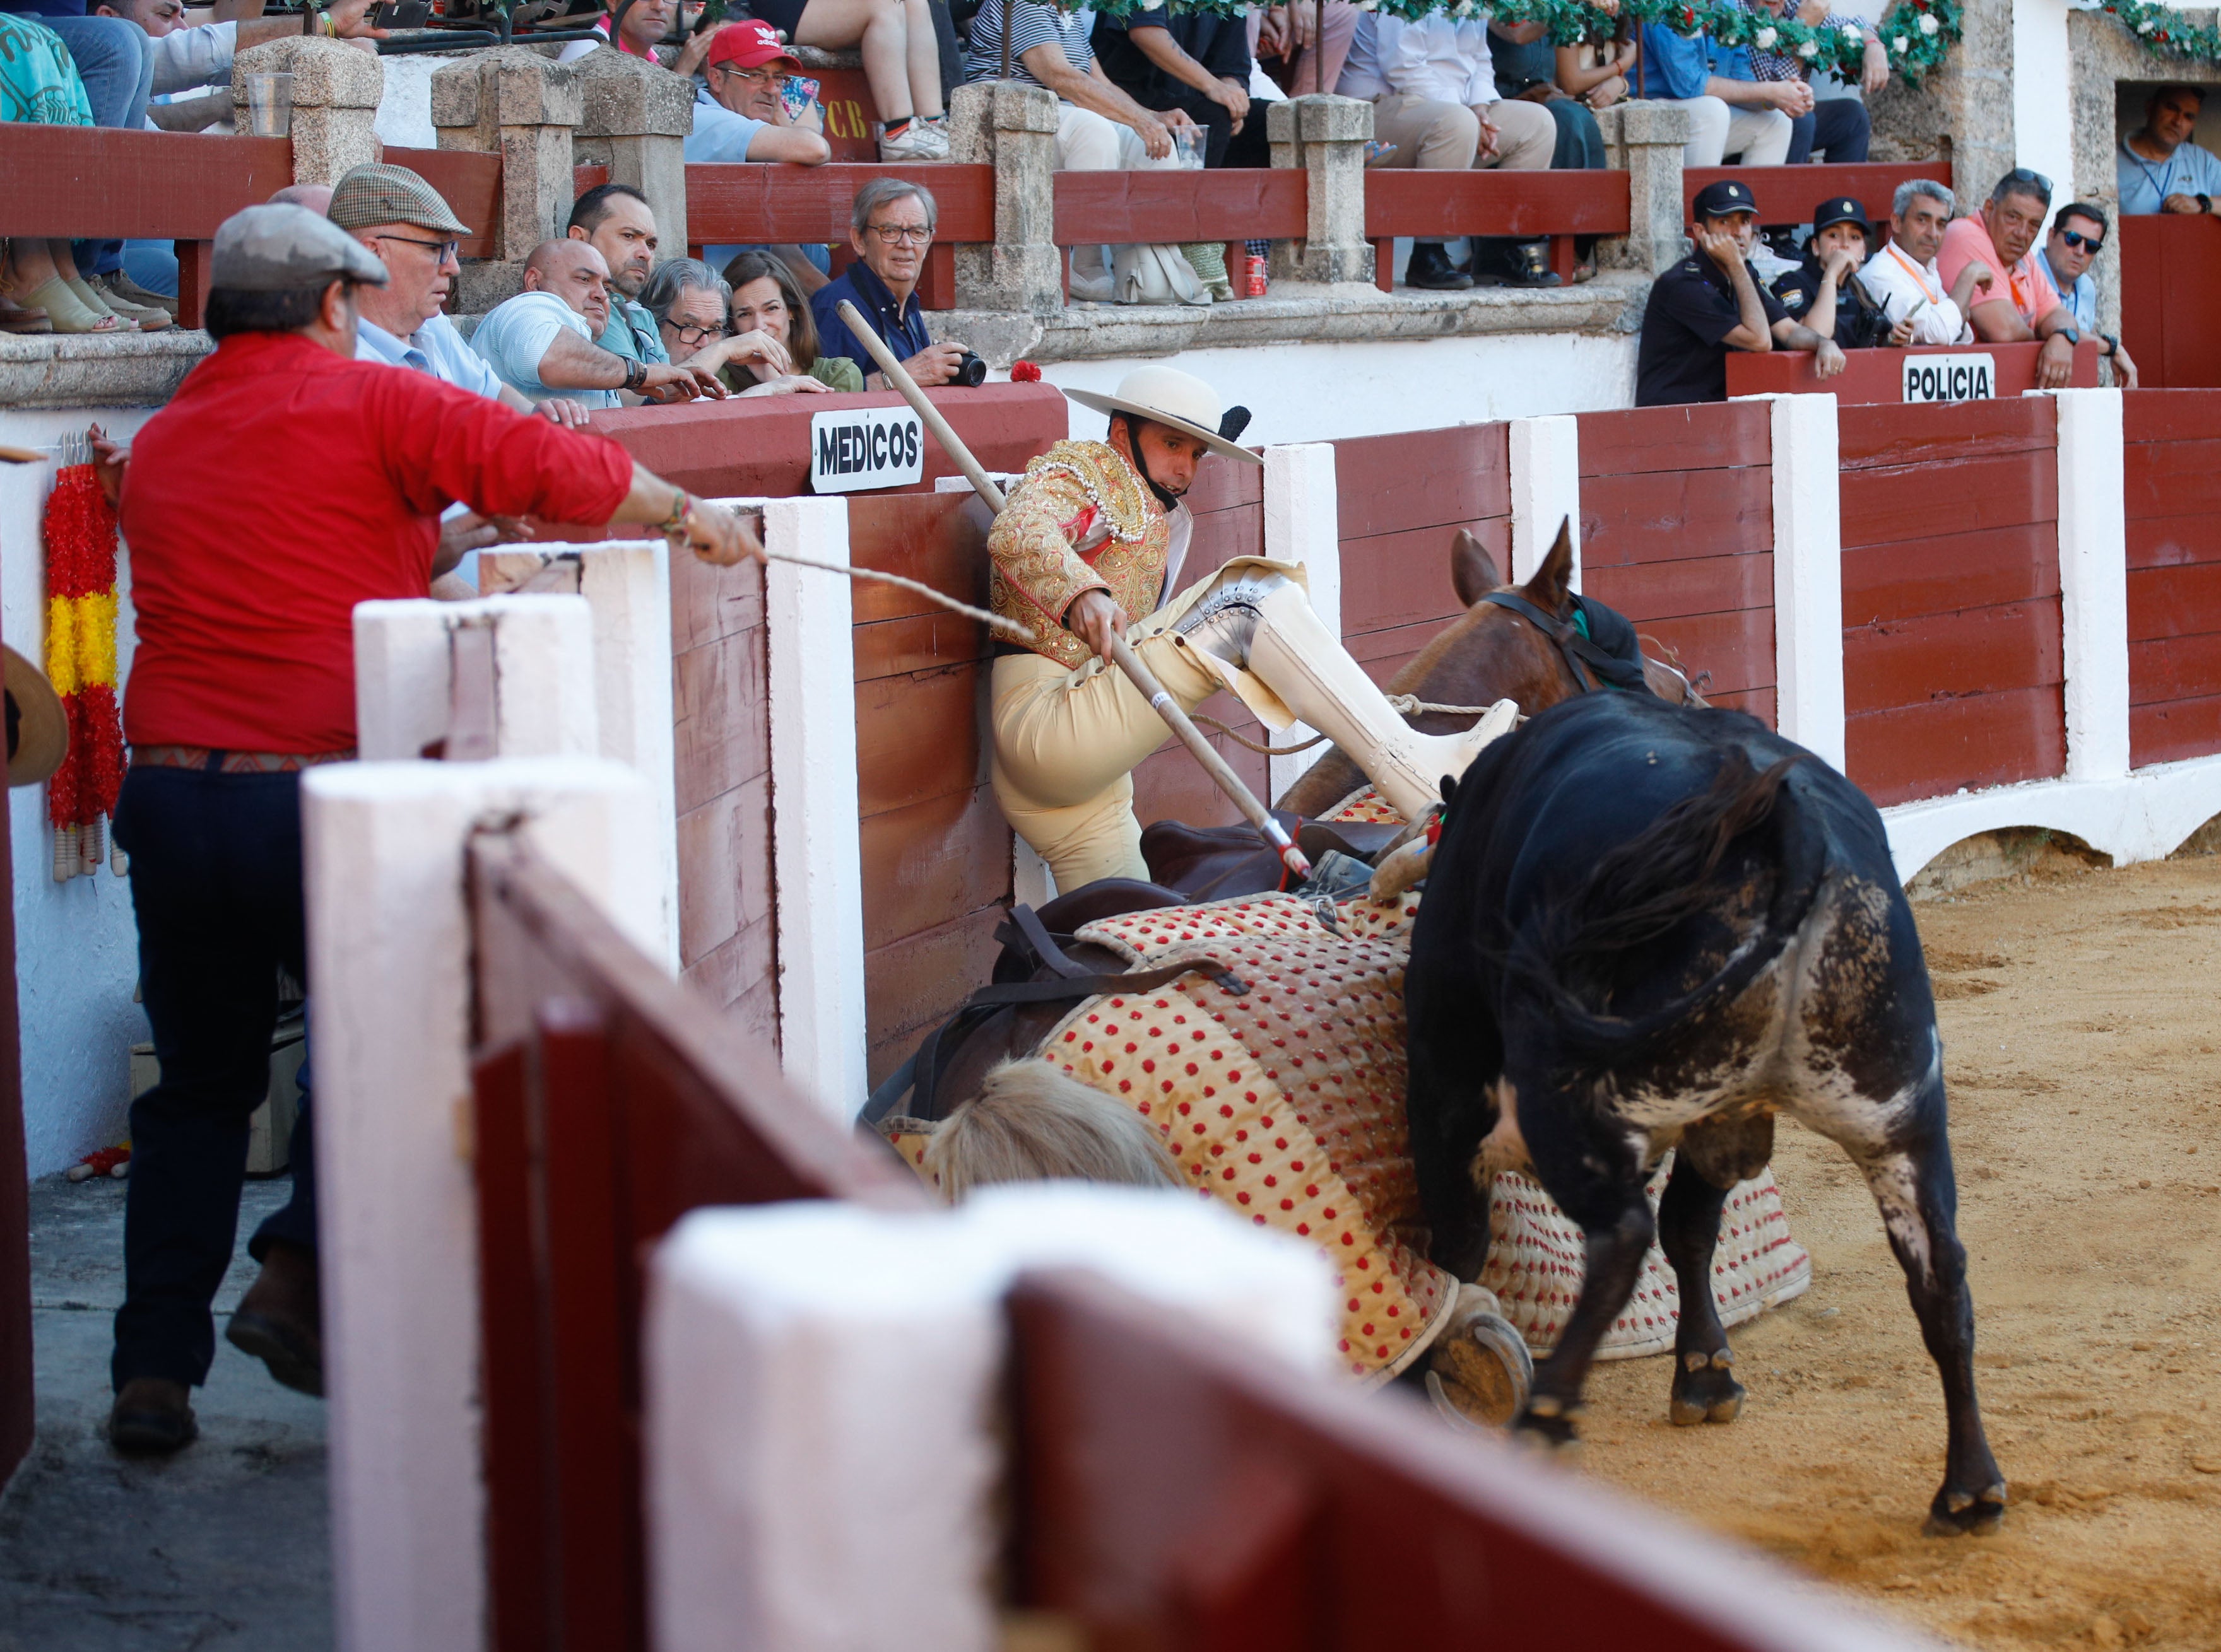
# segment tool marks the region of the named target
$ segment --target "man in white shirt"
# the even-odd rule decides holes
[[[1861,269],[1861,281],[1893,324],[1892,344],[1953,345],[1975,341],[1966,314],[1978,290],[1987,293],[1995,274],[1980,260],[1971,261],[1960,273],[1955,288],[1945,290],[1936,260],[1955,203],[1951,190],[1931,180],[1914,179],[1899,185],[1893,198],[1890,240]]]
[[[1455,170],[1473,167],[1546,170],[1555,144],[1556,124],[1541,103],[1498,97],[1484,12],[1457,19],[1436,12],[1414,22],[1370,11],[1361,17],[1336,90],[1340,96],[1367,99],[1374,104],[1376,142],[1367,166]],[[1406,280],[1414,288],[1456,290],[1473,285],[1472,276],[1454,267],[1439,240],[1416,242]]]
[[[603,349],[596,342],[609,322],[608,265],[590,242],[569,239],[543,242],[527,258],[523,291],[485,315],[471,340],[472,347],[504,382],[536,404],[570,392],[587,409],[621,408],[620,390],[655,401],[674,401],[704,395],[721,399],[727,391],[711,374],[686,365],[640,363]]]

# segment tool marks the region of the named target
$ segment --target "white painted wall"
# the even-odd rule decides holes
[[[2074,176],[2068,26],[2068,0],[2016,0],[2012,7],[2014,57],[2013,77],[2014,146],[2017,163],[2049,177],[2053,182],[2052,203],[2056,206],[2078,198]],[[1971,202],[1980,196],[1968,193],[1973,179],[1958,181],[1962,199]],[[1986,190],[1991,180],[1982,180],[1979,189]]]
[[[1210,382],[1224,404],[1248,406],[1255,418],[1242,439],[1247,446],[1302,443],[1542,415],[1624,408],[1633,405],[1636,337],[1558,334],[1194,350],[1180,353],[1178,366]],[[1136,358],[1044,365],[1043,377],[1060,387],[1113,392],[1123,376],[1145,362]],[[1100,439],[1107,427],[1107,417],[1074,404],[1070,407],[1072,437]]]
[[[129,1046],[149,1037],[143,1013],[132,1001],[136,980],[136,937],[127,882],[107,871],[57,885],[51,876],[53,834],[47,822],[45,786],[14,789],[9,797],[26,1144],[32,1177],[62,1170],[88,1151],[121,1141],[127,1133]],[[52,486],[54,465],[0,464],[0,636],[44,669],[44,556],[40,516]],[[0,443],[53,452],[64,433],[82,433],[90,421],[115,434],[134,433],[155,409],[108,408],[41,411],[0,410]],[[119,666],[127,670],[135,639],[127,554],[119,557]]]

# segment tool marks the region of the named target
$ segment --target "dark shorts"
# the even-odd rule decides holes
[[[755,18],[766,22],[783,34],[790,44],[794,41],[800,21],[808,0],[749,0],[748,9]]]

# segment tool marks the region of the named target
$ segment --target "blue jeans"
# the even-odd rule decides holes
[[[120,17],[86,16],[41,16],[36,20],[60,37],[84,84],[95,125],[138,130],[144,128],[153,69],[152,44],[138,23]],[[72,250],[81,275],[108,275],[122,268],[122,240],[97,240],[76,241]]]
[[[122,243],[122,264],[125,273],[141,288],[165,297],[177,297],[178,290],[178,267],[173,241],[156,240],[128,240]]]
[[[160,1081],[131,1106],[133,1153],[125,1220],[126,1297],[116,1317],[112,1381],[118,1390],[136,1376],[156,1376],[194,1386],[204,1381],[214,1354],[213,1299],[232,1260],[251,1116],[267,1094],[280,965],[306,979],[298,774],[227,774],[135,766],[127,775],[115,822],[116,842],[128,853],[144,1003],[160,1067]],[[304,1065],[300,1113],[291,1143],[294,1181],[291,1201],[261,1225],[249,1247],[259,1260],[274,1240],[316,1246],[313,1144]]]
[[[1870,117],[1863,102],[1848,97],[1819,101],[1810,114],[1793,118],[1786,165],[1808,164],[1816,151],[1824,153],[1829,164],[1863,163],[1868,159],[1870,134]]]
[[[1554,98],[1544,105],[1557,125],[1556,140],[1550,164],[1551,170],[1602,169],[1608,165],[1605,146],[1593,111],[1586,102],[1577,98]]]

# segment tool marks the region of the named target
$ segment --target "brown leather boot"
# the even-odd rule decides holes
[[[284,1386],[321,1398],[323,1393],[318,1264],[314,1251],[282,1241],[272,1241],[261,1273],[230,1318],[225,1334],[230,1343],[265,1362],[273,1378]]]
[[[189,1389],[185,1384],[157,1377],[137,1377],[128,1382],[116,1396],[109,1426],[110,1442],[117,1450],[134,1455],[166,1455],[178,1450],[197,1437],[197,1420],[189,1403]]]

